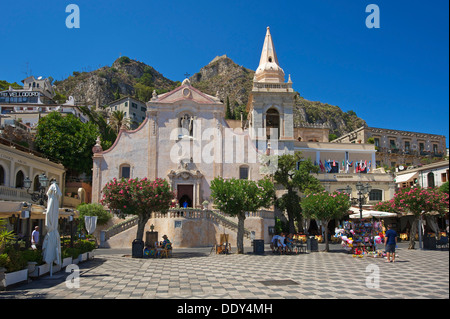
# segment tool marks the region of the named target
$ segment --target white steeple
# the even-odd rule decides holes
[[[264,42],[259,65],[255,73],[254,82],[267,82],[284,83],[284,77],[285,75],[283,69],[279,66],[277,57],[270,32],[270,28],[268,26]]]

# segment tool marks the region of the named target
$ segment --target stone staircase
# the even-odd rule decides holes
[[[229,234],[229,241],[235,248],[236,244],[238,225],[237,218],[231,218],[218,211],[214,210],[186,209],[171,209],[166,214],[154,213],[144,229],[149,230],[151,225],[171,224],[172,220],[182,221],[180,222],[191,221],[202,224],[204,229],[208,229],[209,237],[206,241],[202,239],[201,243],[193,246],[214,246],[218,241],[220,234],[224,233]],[[100,246],[112,248],[131,248],[132,241],[135,239],[137,228],[137,217],[134,216],[109,228],[101,232],[100,239]],[[252,230],[244,228],[244,246],[251,246]],[[174,241],[176,247],[176,238],[170,238],[170,230],[165,227],[155,227],[155,231],[159,232],[161,236],[167,232],[170,239]],[[178,243],[183,247],[194,247],[192,246],[186,246],[182,243]],[[200,228],[199,232],[200,236],[202,232]],[[252,217],[252,213],[247,216]],[[267,217],[271,218],[270,213]]]

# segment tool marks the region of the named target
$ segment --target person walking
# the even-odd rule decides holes
[[[36,250],[39,243],[39,226],[35,226],[35,228],[32,233],[31,238],[31,248],[34,250]]]
[[[397,233],[396,231],[392,229],[392,225],[388,225],[388,229],[385,234],[385,247],[387,258],[386,262],[395,262],[395,250],[397,243]],[[392,261],[391,259],[392,256]]]

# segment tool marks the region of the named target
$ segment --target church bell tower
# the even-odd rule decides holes
[[[283,150],[293,150],[294,134],[293,120],[294,92],[290,75],[285,83],[285,73],[279,64],[269,27],[268,26],[261,54],[259,65],[255,73],[253,81],[253,87],[248,101],[247,109],[249,116],[249,129],[251,138],[259,145],[268,139],[278,139],[278,149]]]

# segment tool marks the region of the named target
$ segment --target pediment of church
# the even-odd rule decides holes
[[[189,80],[185,79],[181,86],[167,93],[156,96],[151,99],[150,103],[168,103],[172,104],[184,100],[189,100],[201,104],[222,104],[219,99],[219,98],[206,94],[191,86]]]

